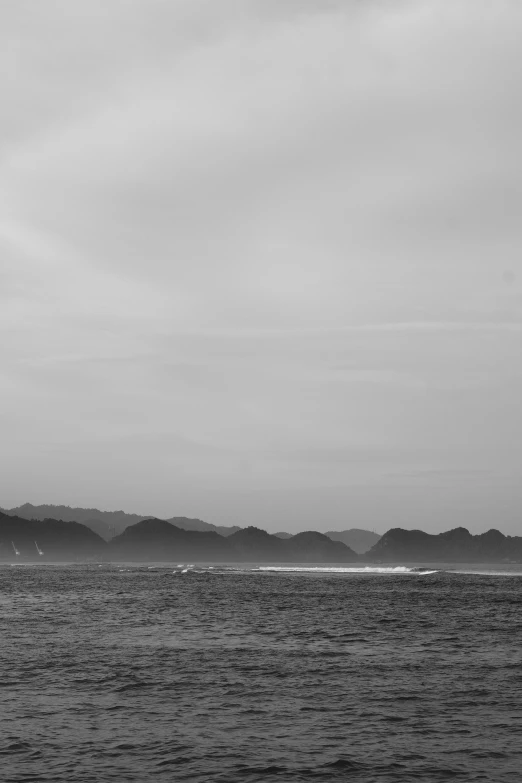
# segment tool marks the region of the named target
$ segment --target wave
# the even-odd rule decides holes
[[[419,568],[411,568],[404,566],[385,567],[377,566],[353,567],[306,566],[260,566],[256,571],[291,572],[326,573],[369,574],[403,574],[426,575],[437,573],[439,571]]]
[[[480,570],[476,569],[460,569],[456,570],[450,569],[447,572],[451,574],[466,575],[489,576],[500,577],[504,576],[511,577],[522,577],[522,570],[518,571],[502,570],[488,570],[484,569]]]

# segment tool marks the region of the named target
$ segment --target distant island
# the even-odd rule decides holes
[[[87,526],[107,541],[121,533],[128,527],[146,519],[150,519],[153,515],[146,515],[130,514],[123,511],[104,511],[94,508],[87,509],[62,505],[51,505],[47,504],[35,506],[30,503],[26,503],[20,506],[10,509],[0,509],[3,513],[29,520],[34,519],[40,520],[53,519],[70,522],[71,521],[78,522]],[[171,517],[168,521],[185,530],[213,531],[225,536],[229,535],[241,529],[237,526],[217,526],[199,519],[195,519],[184,517]]]
[[[101,511],[95,508],[74,508],[63,505],[41,505],[35,506],[28,502],[20,506],[10,509],[0,509],[3,513],[29,520],[34,519],[43,520],[52,518],[57,520],[78,522],[84,524],[108,542],[127,528],[139,522],[152,518],[153,515],[143,515],[131,514],[121,511]],[[330,539],[342,542],[359,554],[366,552],[377,542],[380,536],[373,532],[357,529],[339,531],[330,531],[325,533]],[[229,536],[243,528],[236,526],[218,526],[199,519],[176,516],[165,519],[177,527],[187,531],[215,532],[223,536]],[[292,534],[283,532],[273,534],[280,538],[291,538]]]
[[[0,512],[0,561],[11,560],[68,560],[100,558],[106,554],[107,542],[85,525],[73,521],[69,522],[54,519],[38,520],[29,520]]]
[[[201,521],[179,517],[163,520],[152,517],[141,519],[125,526],[121,532],[106,538],[84,523],[74,520],[35,517],[28,519],[13,513],[15,509],[0,512],[0,561],[129,561],[133,562],[156,561],[170,562],[187,560],[196,562],[309,563],[451,563],[479,562],[490,563],[522,562],[522,537],[506,536],[496,529],[475,536],[463,527],[435,535],[418,530],[391,529],[381,537],[366,531],[335,531],[325,534],[315,531],[308,531],[295,534],[281,533],[271,534],[257,527],[225,528],[226,533],[218,532],[220,528]],[[359,553],[347,545],[348,533],[377,537],[377,541],[367,552]],[[66,509],[67,514],[76,510],[58,507],[32,507]],[[97,510],[81,509],[86,516]],[[97,512],[120,515],[125,512]],[[183,526],[193,524],[192,528]]]
[[[419,530],[404,530],[397,527],[386,532],[365,556],[377,562],[389,563],[396,562],[407,563],[420,562],[485,562],[522,562],[522,537],[514,536],[506,536],[498,530],[492,529],[482,534],[473,535],[465,528],[460,527],[435,535]]]
[[[333,541],[325,535],[314,531],[299,533],[285,540],[254,527],[240,529],[226,537],[214,531],[185,530],[169,521],[152,518],[139,521],[108,541],[83,524],[52,519],[28,520],[0,511],[0,560],[76,560],[96,559],[107,561],[160,561],[191,560],[203,562],[334,562],[347,563],[357,561],[358,555],[343,543]]]
[[[147,559],[155,560],[184,559],[206,561],[237,562],[354,562],[358,560],[357,554],[341,542],[334,542],[325,535],[317,532],[304,532],[284,539],[255,527],[241,529],[226,537],[212,531],[192,531],[184,530],[167,521],[155,519],[149,519],[127,528],[124,532],[110,541],[108,545],[108,552],[112,558],[124,560]]]

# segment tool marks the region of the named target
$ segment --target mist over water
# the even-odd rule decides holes
[[[522,620],[522,574],[517,567],[477,573],[395,571],[391,568],[373,572],[341,569],[266,570],[255,566],[231,569],[179,563],[174,566],[0,566],[0,657],[2,708],[0,718],[0,777],[7,782],[34,781],[80,783],[111,781],[294,781],[471,781],[519,782],[522,765]]]

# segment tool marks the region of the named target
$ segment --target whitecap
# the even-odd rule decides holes
[[[447,572],[452,574],[467,575],[490,576],[498,577],[502,576],[513,577],[522,577],[522,571],[512,571],[488,570],[484,570],[461,569],[457,570],[451,570]]]
[[[351,567],[308,566],[260,566],[257,570],[262,571],[285,572],[325,573],[370,574],[407,574],[424,575],[437,573],[437,570],[421,570],[404,566],[383,567],[379,566]]]

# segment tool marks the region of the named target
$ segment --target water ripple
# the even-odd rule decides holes
[[[270,571],[191,568],[183,575],[169,567],[103,566],[0,568],[0,659],[2,707],[0,714],[0,778],[7,783],[99,783],[185,780],[197,782],[333,781],[384,782],[487,781],[502,783],[520,780],[522,719],[522,579],[495,574],[395,572]]]

